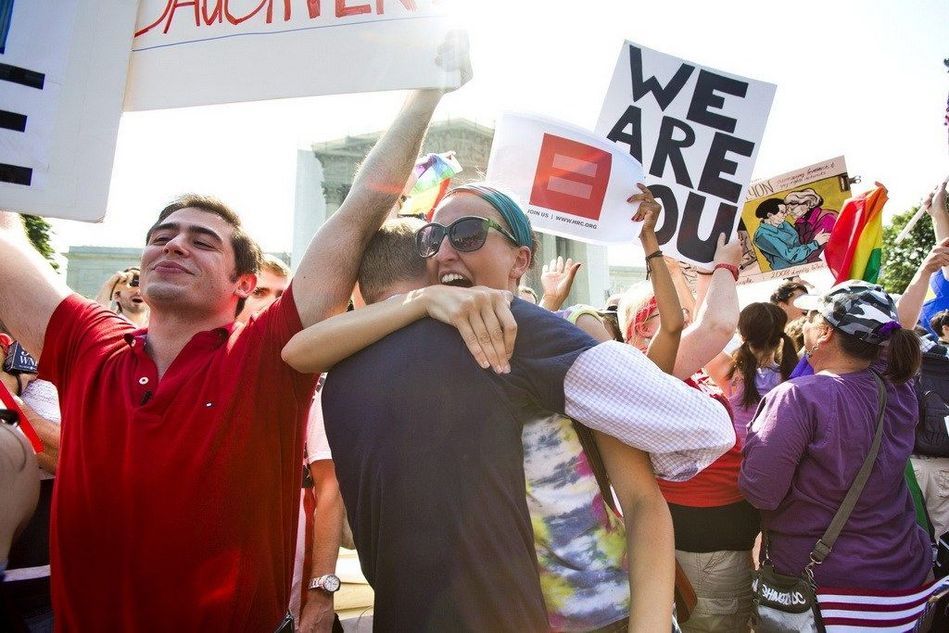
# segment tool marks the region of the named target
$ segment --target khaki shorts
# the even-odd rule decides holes
[[[695,553],[676,550],[676,558],[691,582],[697,597],[696,606],[687,622],[681,624],[683,633],[744,633],[750,630],[749,622],[752,610],[752,586],[753,563],[751,550],[743,551],[720,551],[704,553]]]

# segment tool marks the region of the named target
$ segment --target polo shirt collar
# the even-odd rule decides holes
[[[226,325],[209,330],[199,332],[192,337],[187,346],[199,345],[208,349],[215,349],[225,344],[238,325],[235,320]],[[126,343],[132,348],[144,353],[145,346],[148,332],[147,328],[140,328],[127,333],[124,336]]]

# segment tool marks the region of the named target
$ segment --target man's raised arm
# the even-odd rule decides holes
[[[304,328],[345,310],[355,283],[363,251],[371,238],[379,229],[405,187],[419,152],[423,137],[436,107],[444,93],[451,89],[417,90],[410,94],[397,118],[370,152],[355,177],[352,188],[339,209],[320,229],[307,248],[293,281],[294,297]],[[451,32],[440,48],[436,62],[446,70],[459,72],[461,86],[471,78],[467,36],[462,32]]]
[[[442,90],[418,90],[409,96],[398,117],[370,152],[356,175],[351,189],[337,212],[322,226],[309,245],[293,280],[294,297],[304,328],[345,310],[354,286],[363,251],[371,238],[378,230],[402,192],[420,149],[421,143],[434,110],[443,94]]]
[[[0,319],[16,340],[34,357],[40,358],[47,325],[54,310],[64,298],[70,294],[70,290],[28,241],[21,216],[0,210]]]

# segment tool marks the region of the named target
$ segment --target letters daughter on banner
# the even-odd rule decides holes
[[[616,143],[642,164],[648,173],[645,182],[663,206],[663,217],[656,233],[664,253],[704,268],[712,261],[719,234],[734,235],[739,219],[739,207],[744,200],[775,91],[774,85],[744,78],[698,65],[627,41],[622,48],[596,129],[596,133]]]

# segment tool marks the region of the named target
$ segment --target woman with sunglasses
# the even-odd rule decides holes
[[[597,444],[626,516],[625,524],[608,509],[572,421],[564,415],[535,409],[526,416],[522,438],[528,501],[549,622],[553,631],[668,631],[672,625],[673,545],[668,512],[656,485],[648,453],[597,433]],[[465,288],[477,286],[513,292],[530,266],[534,242],[526,215],[508,196],[486,185],[468,185],[452,190],[435,212],[434,221],[416,233],[418,253],[428,259],[430,276],[440,284]],[[704,420],[727,420],[720,409],[666,378],[640,356],[625,366],[603,357],[590,368],[598,377],[569,394],[567,384],[549,386],[561,389],[567,401],[589,403],[585,411],[617,423],[610,431],[630,444],[642,443],[642,437],[661,427],[659,444],[649,449],[656,470],[669,470],[662,462],[672,444],[683,438],[698,436],[716,425],[697,424],[684,410],[699,404]],[[359,311],[336,317],[311,328],[313,333],[299,335],[307,344],[289,344],[283,357],[303,372],[325,369],[337,361],[323,346],[324,342],[338,353],[342,346],[371,343],[411,320],[428,315],[444,318],[439,307],[415,308],[411,297],[399,297],[369,307],[360,318]],[[519,354],[530,356],[535,347],[557,348],[557,342],[540,338],[527,329],[539,323],[546,332],[576,332],[570,325],[542,310],[516,300]],[[487,332],[500,332],[508,316],[496,313],[497,305],[488,301],[475,318]],[[690,476],[713,460],[734,437],[727,427],[721,444],[704,454],[703,464],[694,463],[675,477]],[[648,190],[631,197],[629,201],[655,204]],[[652,411],[634,422],[628,420],[630,408]],[[502,349],[501,373],[511,370],[507,352]],[[607,349],[629,354],[628,348],[614,342]],[[675,426],[687,419],[690,429]],[[588,355],[604,346],[588,347]],[[660,381],[647,388],[644,381]],[[341,326],[345,318],[352,328]],[[532,377],[542,383],[544,375]]]

